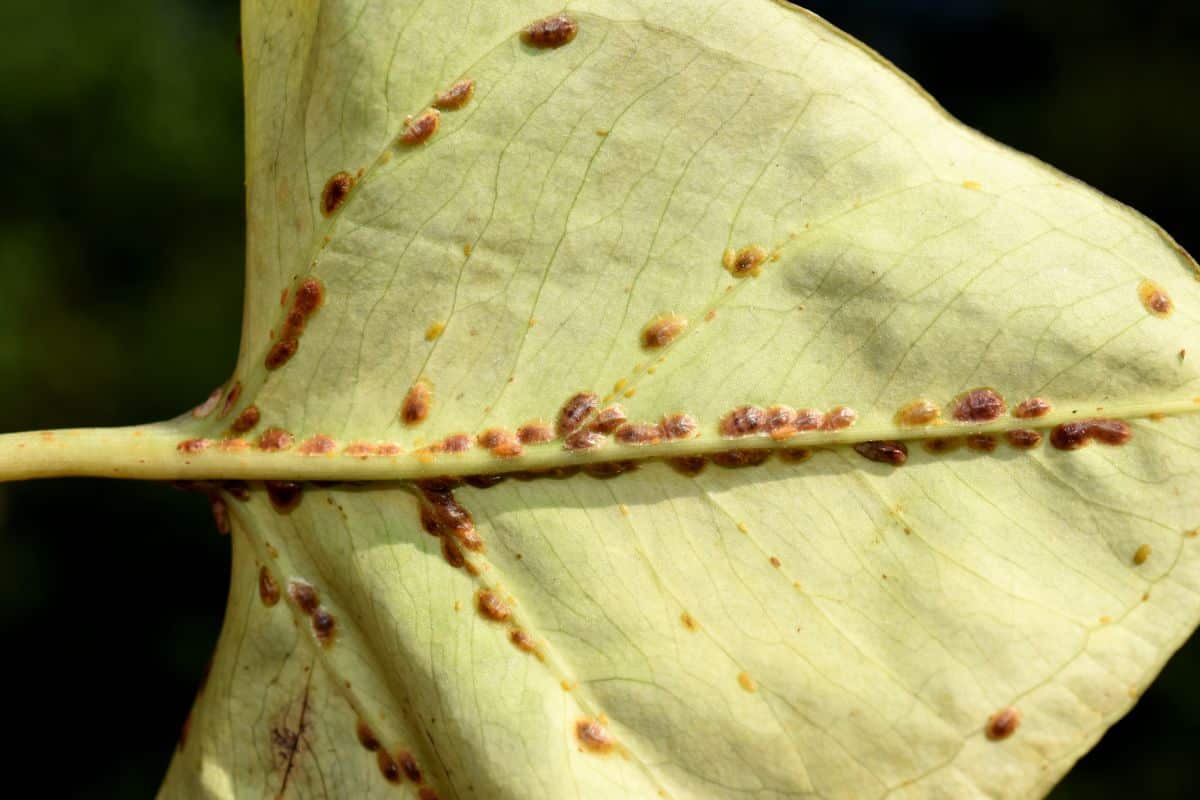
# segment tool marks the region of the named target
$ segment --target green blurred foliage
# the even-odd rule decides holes
[[[46,0],[5,4],[0,23],[10,33],[0,51],[0,152],[7,154],[9,189],[0,195],[0,431],[135,423],[172,416],[201,401],[233,369],[240,327],[244,232],[238,10],[233,0],[113,0],[105,4]],[[9,688],[7,725],[23,734],[6,756],[23,769],[46,768],[60,783],[41,792],[54,796],[147,797],[157,788],[218,631],[227,588],[228,544],[215,533],[204,500],[156,484],[71,480],[0,486],[0,631],[6,645],[0,674]],[[1200,149],[1195,131],[1200,118],[1200,5],[1195,2],[1086,2],[1082,0],[881,0],[869,3],[815,0],[807,5],[897,62],[958,117],[1000,140],[1037,155],[1150,215],[1194,253],[1200,252]],[[1152,798],[1186,796],[1198,780],[1193,754],[1200,743],[1200,692],[1192,679],[1200,665],[1200,641],[1183,649],[1130,716],[1115,727],[1054,794],[1062,800],[1141,794]]]

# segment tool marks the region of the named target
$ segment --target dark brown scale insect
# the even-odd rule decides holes
[[[617,405],[613,405],[605,408],[598,413],[595,420],[589,426],[590,430],[605,435],[610,434],[626,422],[627,418],[625,413],[621,406]]]
[[[470,449],[472,445],[472,439],[468,434],[462,433],[448,435],[442,442],[435,446],[436,451],[448,453],[459,453],[464,452]]]
[[[1041,397],[1034,397],[1021,402],[1014,411],[1013,415],[1018,418],[1025,419],[1042,417],[1051,412],[1052,407],[1049,401]]]
[[[485,489],[490,488],[504,481],[507,476],[502,474],[486,475],[481,474],[479,475],[470,475],[465,477],[464,482],[473,487],[480,489]]]
[[[812,450],[805,448],[788,448],[779,451],[778,453],[780,460],[786,463],[801,463],[810,459],[813,454]]]
[[[319,606],[319,597],[317,591],[312,585],[300,580],[292,580],[288,586],[288,594],[297,607],[310,616]]]
[[[396,785],[402,782],[402,774],[399,766],[393,757],[384,749],[381,748],[376,751],[378,767],[385,780]]]
[[[897,441],[867,441],[855,445],[854,449],[858,454],[871,461],[898,466],[904,464],[908,457],[908,450],[904,443]]]
[[[797,432],[795,427],[796,413],[791,407],[784,405],[776,405],[766,409],[765,416],[764,429],[773,439],[780,440],[788,438]]]
[[[720,431],[722,435],[730,437],[741,437],[756,434],[764,429],[766,422],[766,414],[760,407],[745,405],[734,409],[723,418],[720,425]]]
[[[527,26],[521,31],[520,38],[526,44],[537,49],[554,49],[570,43],[578,33],[578,22],[564,14],[558,14],[534,22]]]
[[[369,751],[375,751],[380,747],[380,743],[365,721],[359,720],[356,725],[356,733],[358,740],[363,747]]]
[[[510,641],[519,649],[525,652],[536,652],[536,643],[531,635],[520,629],[513,629],[509,635]]]
[[[1128,424],[1119,420],[1097,419],[1085,419],[1065,423],[1054,428],[1050,435],[1050,443],[1056,448],[1062,450],[1073,450],[1086,446],[1093,438],[1107,445],[1121,445],[1129,441],[1132,436],[1132,431]]]
[[[502,429],[494,428],[486,431],[478,437],[479,444],[490,451],[494,455],[503,458],[509,458],[521,455],[523,451],[523,447],[515,433]]]
[[[436,133],[440,123],[440,113],[435,109],[430,108],[414,119],[407,120],[405,128],[399,140],[402,145],[412,146],[426,142]]]
[[[228,415],[239,399],[243,388],[241,383],[238,381],[233,384],[225,398],[225,400],[219,413],[217,418],[223,418]]]
[[[1021,712],[1013,707],[1008,707],[990,716],[985,729],[985,735],[989,740],[996,741],[1006,739],[1016,731],[1021,721]]]
[[[972,435],[965,437],[966,446],[970,449],[982,452],[992,452],[996,450],[998,446],[998,442],[995,436],[989,435]]]
[[[432,391],[428,384],[423,381],[417,381],[410,389],[406,395],[401,408],[401,418],[405,425],[414,426],[424,421],[429,413],[432,401]]]
[[[583,468],[584,473],[593,478],[602,479],[614,478],[627,472],[634,471],[637,467],[636,461],[610,461],[584,465]]]
[[[1006,412],[1007,408],[1003,398],[992,389],[984,387],[971,390],[961,395],[955,400],[952,414],[955,419],[961,422],[979,423],[993,421]]]
[[[554,437],[554,432],[549,424],[539,421],[532,421],[520,427],[517,432],[517,436],[520,442],[527,445],[543,443],[551,441]]]
[[[321,212],[325,217],[329,217],[337,211],[346,200],[354,185],[354,177],[345,171],[337,173],[328,179],[323,189],[321,197]]]
[[[286,513],[295,509],[301,503],[303,492],[303,485],[297,482],[287,481],[265,481],[265,487],[271,504],[275,510],[281,513]]]
[[[1042,435],[1038,431],[1026,429],[1016,429],[1007,432],[1005,435],[1006,439],[1011,446],[1018,449],[1031,449],[1036,447],[1041,443]]]
[[[923,441],[923,446],[926,451],[932,454],[938,455],[954,451],[963,445],[962,438],[952,437],[950,438],[934,438]]]
[[[685,331],[689,322],[683,317],[672,314],[668,314],[659,317],[651,321],[642,331],[641,339],[643,348],[656,349],[661,348],[671,343]]]
[[[245,433],[251,430],[257,425],[260,420],[261,415],[259,409],[254,405],[250,405],[243,410],[234,421],[231,426],[233,431],[240,434]]]
[[[311,626],[316,637],[324,647],[329,647],[332,643],[335,633],[336,621],[332,614],[325,609],[319,608],[311,613]]]
[[[446,536],[441,536],[440,538],[443,556],[446,562],[453,568],[461,568],[465,562],[465,558],[461,550],[455,542],[450,538]]]
[[[617,428],[614,435],[615,439],[623,444],[638,446],[658,443],[662,438],[662,432],[658,425],[642,423],[637,424],[625,424]]]
[[[701,473],[704,469],[707,463],[707,459],[701,456],[686,456],[672,458],[667,460],[667,464],[675,471],[685,476],[693,477]]]
[[[185,453],[198,453],[207,449],[210,443],[209,440],[202,438],[195,438],[182,441],[177,446],[177,451]]]
[[[769,254],[761,245],[750,245],[735,252],[731,249],[726,251],[723,256],[723,267],[736,278],[743,278],[749,276],[758,276],[761,272],[762,265],[766,262]]]
[[[243,502],[248,501],[250,496],[247,484],[243,481],[239,480],[228,480],[221,482],[220,487],[237,500]]]
[[[698,424],[694,417],[683,413],[677,413],[664,416],[660,425],[664,438],[675,440],[692,438],[698,434]]]
[[[560,436],[564,436],[578,429],[583,423],[598,407],[598,397],[592,392],[581,392],[568,399],[561,409],[557,421],[557,431]]]
[[[414,758],[408,751],[401,751],[397,754],[397,758],[405,775],[414,783],[421,783],[422,779],[422,775]]]
[[[806,432],[820,429],[825,426],[826,419],[824,413],[815,409],[801,409],[796,412],[793,418],[792,427],[798,432]]]
[[[297,338],[289,338],[279,340],[272,346],[267,355],[265,361],[265,367],[269,370],[275,370],[287,363],[295,354],[298,350],[299,342]]]
[[[763,449],[755,449],[753,450],[733,450],[715,453],[709,457],[713,463],[724,468],[739,468],[760,465],[769,459],[771,451]]]

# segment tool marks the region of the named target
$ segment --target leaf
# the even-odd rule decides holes
[[[231,604],[213,666],[163,789],[164,796],[389,795],[398,781],[446,797],[1025,795],[1044,793],[1132,702],[1197,623],[1197,426],[1197,266],[1155,225],[1065,176],[963,128],[879,57],[807,13],[765,0],[679,4],[594,0],[569,6],[578,34],[558,47],[533,47],[521,29],[562,9],[546,3],[324,3],[284,9],[249,0],[243,5],[247,103],[248,277],[242,355],[232,380],[197,415],[139,430],[117,475],[380,482],[356,485],[207,486],[235,530]],[[521,425],[536,434],[582,391],[620,405],[629,423],[585,450],[514,440]],[[45,474],[73,446],[79,470],[109,473],[104,434],[81,434],[73,445],[30,439],[23,474]],[[423,138],[430,102],[461,80],[474,80],[473,96]],[[815,431],[776,409],[774,437],[754,410],[782,406],[820,411]],[[679,413],[695,420],[697,436],[668,436],[659,421]],[[703,456],[713,463],[694,476],[667,461]],[[1046,398],[1045,415],[1017,416],[1030,398]],[[455,434],[494,439],[454,453]]]

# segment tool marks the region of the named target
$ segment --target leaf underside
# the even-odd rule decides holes
[[[210,406],[171,424],[185,458],[219,472],[250,453],[291,465],[311,459],[333,478],[360,464],[382,464],[396,480],[352,485],[210,487],[234,528],[232,594],[222,639],[161,793],[165,796],[712,797],[1031,796],[1045,793],[1131,704],[1197,623],[1200,374],[1186,352],[1198,339],[1196,265],[1152,222],[1073,180],[962,127],[886,62],[809,13],[765,0],[571,3],[311,2],[283,6],[244,0],[248,213],[247,301],[240,364]],[[583,392],[643,427],[604,432],[576,452],[555,428],[565,403]],[[731,435],[729,413],[740,407],[816,409],[824,423]],[[572,39],[541,48],[522,28],[558,12],[578,27]],[[473,94],[421,138],[435,94],[473,80]],[[697,431],[673,438],[659,422],[683,414]],[[1044,416],[1022,411],[1027,399],[1045,398]]]

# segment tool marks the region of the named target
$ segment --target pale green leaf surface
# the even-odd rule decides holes
[[[543,479],[456,490],[487,544],[473,575],[447,565],[437,540],[423,532],[411,483],[307,490],[298,509],[279,515],[257,488],[246,503],[230,500],[236,543],[230,609],[210,679],[163,790],[164,796],[383,796],[416,790],[389,785],[353,731],[362,718],[388,748],[410,750],[440,797],[1028,796],[1045,792],[1132,702],[1198,621],[1200,570],[1195,552],[1199,371],[1179,350],[1196,346],[1200,291],[1193,262],[1149,221],[1067,177],[961,127],[874,54],[807,14],[772,2],[582,2],[569,5],[580,35],[560,50],[531,50],[516,37],[521,26],[562,8],[544,3],[306,3],[284,6],[244,3],[249,225],[246,315],[235,411],[256,404],[266,425],[338,441],[395,441],[406,453],[373,461],[395,478],[564,466],[584,460],[549,442],[503,462],[479,448],[458,456],[412,452],[449,434],[553,419],[565,398],[581,390],[637,389],[618,399],[635,422],[684,411],[700,420],[701,438],[639,450],[610,440],[591,461],[724,449],[716,423],[739,404],[854,407],[857,425],[807,440],[831,446],[807,461],[683,476],[656,462],[614,479]],[[845,444],[932,433],[895,428],[895,411],[918,397],[942,403],[975,386],[994,386],[1011,404],[1043,394],[1056,408],[1037,428],[1096,413],[1129,419],[1135,436],[1126,446],[930,455],[911,440],[909,464],[897,469],[865,461]],[[293,603],[261,604],[258,567],[311,583],[339,624],[333,646],[321,647]],[[263,361],[285,314],[279,296],[313,274],[327,291],[289,363],[268,373]],[[447,113],[427,145],[396,147],[403,122],[461,76],[477,81],[474,100]],[[756,243],[780,254],[758,277],[735,280],[720,266],[723,250]],[[689,318],[688,331],[660,353],[641,348],[642,326],[668,310]],[[574,724],[604,715],[619,748],[604,756],[580,749]],[[365,170],[341,210],[326,220],[317,206],[330,175]],[[396,413],[419,377],[434,389],[429,419],[407,428]],[[474,610],[480,587],[513,598],[513,620],[498,624]],[[1146,312],[1137,288],[1148,277],[1163,287],[1177,307],[1166,320]],[[1024,715],[1016,734],[996,743],[983,735],[990,714],[1012,705]],[[219,477],[235,456],[213,448],[189,459]],[[309,458],[334,478],[363,462],[339,455]],[[221,437],[233,417],[214,414],[185,434]],[[544,661],[508,642],[514,624],[534,635]],[[1005,416],[980,430],[996,433],[1027,424]],[[306,458],[290,451],[258,458],[295,466]]]

